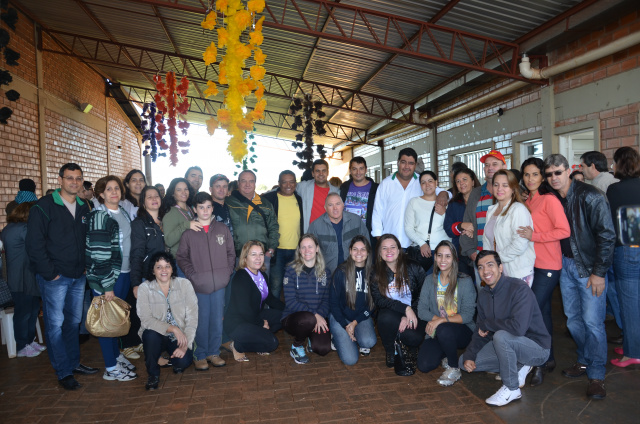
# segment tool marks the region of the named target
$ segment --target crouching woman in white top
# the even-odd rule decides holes
[[[138,287],[137,312],[141,322],[139,333],[143,343],[148,379],[146,386],[147,391],[157,389],[159,380],[160,368],[158,361],[161,354],[165,350],[171,355],[174,373],[180,373],[192,363],[192,356],[193,346],[198,320],[198,303],[193,287],[189,280],[177,277],[177,270],[174,259],[171,254],[164,252],[158,252],[151,257],[149,275],[146,280]]]
[[[483,238],[484,249],[497,251],[500,255],[504,269],[504,274],[510,277],[522,279],[531,287],[534,272],[535,254],[533,242],[519,236],[517,230],[521,227],[533,227],[533,221],[528,207],[523,203],[518,182],[514,174],[507,170],[500,170],[493,175],[493,195],[497,203],[489,207],[487,212]]]

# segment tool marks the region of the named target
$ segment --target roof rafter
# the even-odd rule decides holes
[[[324,137],[331,138],[343,141],[359,141],[366,144],[366,130],[349,126],[330,123],[326,123],[325,126],[327,133]],[[292,116],[282,113],[266,110],[263,119],[254,122],[256,126],[265,126],[269,127],[290,129],[294,131],[291,127],[294,120]],[[213,109],[216,113],[219,108],[223,106],[223,102],[215,100],[203,99],[199,97],[191,96],[186,96],[189,100],[189,112],[209,116],[208,108]],[[152,101],[155,93],[155,89],[122,84],[119,86],[128,91],[132,101],[141,104]],[[254,108],[248,107],[249,111]]]
[[[90,63],[123,69],[136,70],[149,75],[173,70],[177,75],[187,74],[193,82],[205,83],[209,80],[217,80],[217,66],[204,67],[204,60],[200,57],[196,57],[99,39],[60,31],[48,30],[50,34],[63,36],[68,38],[69,49],[67,53],[56,50],[43,50],[51,53],[69,55]],[[312,94],[320,98],[326,107],[372,116],[381,119],[387,119],[402,123],[413,123],[411,113],[402,110],[411,110],[412,103],[351,89],[281,75],[267,72],[264,80],[265,88],[265,95],[273,97],[291,99],[297,91]]]

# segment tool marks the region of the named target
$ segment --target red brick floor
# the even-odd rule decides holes
[[[279,332],[281,347],[268,358],[248,353],[250,362],[236,363],[229,354],[223,355],[228,361],[227,366],[197,373],[192,366],[181,375],[174,375],[170,369],[162,369],[159,390],[148,392],[143,389],[147,377],[142,358],[132,362],[139,367],[139,378],[131,383],[102,380],[103,365],[97,339],[92,339],[81,347],[83,364],[102,368],[97,375],[77,377],[83,388],[70,392],[58,386],[46,352],[36,358],[7,358],[6,349],[0,349],[0,423],[88,423],[92,422],[135,423],[161,423],[322,422],[355,422],[378,423],[386,422],[459,423],[500,423],[504,422],[483,401],[469,391],[462,381],[447,389],[436,384],[440,369],[428,374],[418,373],[411,377],[399,377],[384,365],[384,350],[378,343],[369,357],[363,358],[353,368],[343,365],[334,351],[322,358],[312,353],[309,365],[296,365],[289,356],[290,337]]]

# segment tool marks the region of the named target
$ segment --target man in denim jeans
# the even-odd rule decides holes
[[[570,237],[561,241],[561,248],[563,256],[563,266],[560,278],[560,286],[568,328],[577,346],[577,362],[571,367],[563,370],[563,376],[574,378],[587,374],[589,381],[587,396],[591,399],[603,399],[606,395],[604,382],[607,353],[607,340],[605,330],[606,293],[607,289],[606,275],[611,266],[615,242],[615,234],[609,204],[603,192],[588,184],[570,179],[571,169],[566,158],[559,154],[553,154],[545,159],[545,175],[548,182],[560,195],[571,230]]]
[[[494,395],[486,399],[486,403],[495,406],[502,406],[522,397],[520,389],[524,386],[527,375],[533,367],[546,363],[550,352],[551,338],[545,326],[535,295],[524,281],[504,275],[501,260],[497,252],[489,250],[481,250],[476,257],[475,262],[480,278],[486,284],[479,290],[477,302],[477,328],[467,349],[459,359],[459,368],[469,372],[480,371],[499,372],[503,385]]]
[[[26,245],[32,268],[36,275],[42,297],[45,329],[47,337],[47,351],[60,385],[67,390],[73,390],[82,386],[74,379],[73,374],[95,374],[98,370],[80,364],[79,343],[79,327],[82,320],[82,305],[85,289],[85,217],[90,208],[78,195],[83,186],[83,174],[80,166],[74,163],[67,163],[60,169],[58,181],[61,187],[51,194],[41,198],[31,210],[28,221]]]

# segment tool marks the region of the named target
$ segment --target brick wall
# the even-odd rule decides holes
[[[36,182],[38,198],[42,195],[42,182],[39,141],[40,131],[44,132],[46,148],[46,180],[50,188],[56,188],[59,167],[68,161],[76,162],[83,168],[86,179],[93,182],[109,173],[124,177],[128,170],[142,167],[142,158],[136,135],[120,112],[115,101],[109,99],[108,114],[105,107],[104,84],[102,78],[86,65],[69,57],[46,52],[42,53],[44,96],[54,100],[44,103],[44,128],[39,128],[38,104],[28,99],[36,99],[37,73],[33,23],[24,15],[20,15],[15,33],[11,31],[10,47],[21,53],[18,67],[7,67],[0,56],[0,66],[12,73],[14,80],[23,82],[22,97],[16,102],[9,102],[0,89],[0,107],[9,106],[14,112],[7,125],[0,125],[0,229],[4,227],[6,220],[5,210],[6,204],[13,200],[18,190],[18,181],[23,178],[31,178]],[[78,104],[86,102],[93,105],[92,111],[86,116],[76,112]],[[55,42],[45,34],[43,41],[45,48],[57,49]],[[107,145],[110,150],[110,166],[107,170]],[[107,143],[107,124],[109,139]]]

